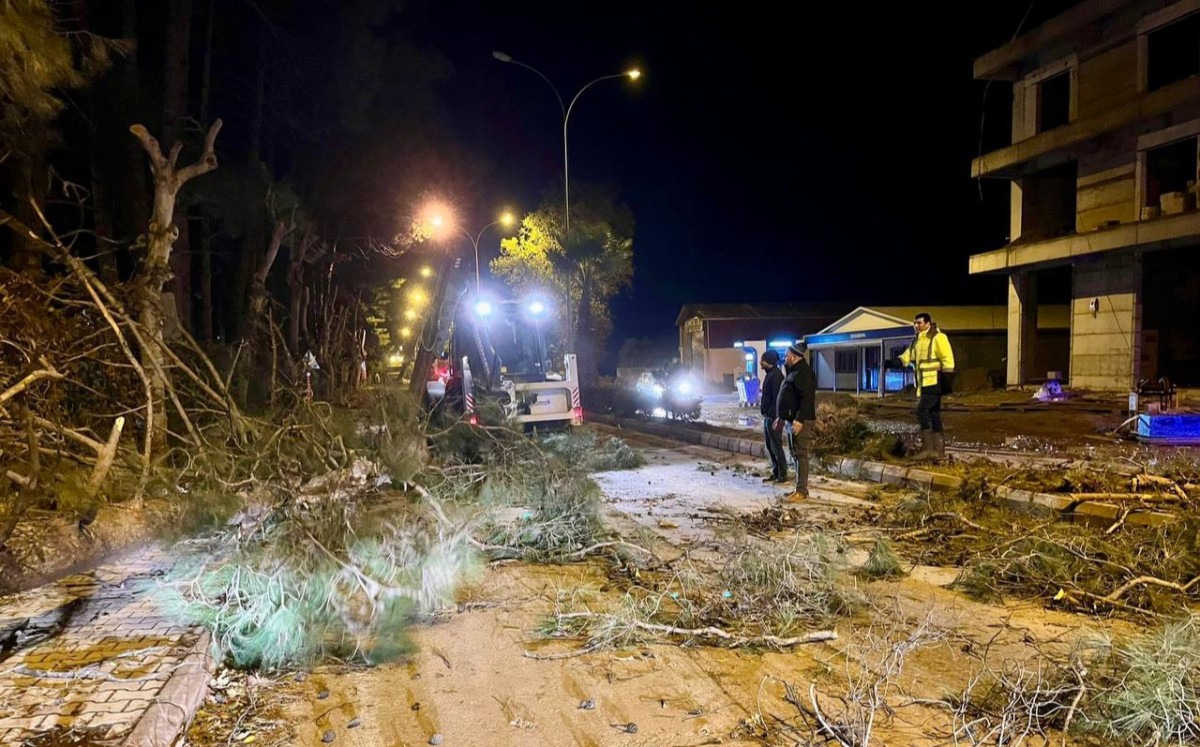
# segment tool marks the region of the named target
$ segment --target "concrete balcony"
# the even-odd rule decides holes
[[[1200,243],[1200,211],[1191,211],[1186,213],[1119,225],[1111,228],[1028,243],[1017,242],[1001,249],[971,256],[969,262],[970,274],[998,273],[1029,266],[1063,264],[1075,258],[1137,247],[1150,250],[1179,247]]]
[[[990,152],[972,161],[972,177],[1019,178],[1027,168],[1030,163],[1042,157],[1071,150],[1107,133],[1135,124],[1145,119],[1166,114],[1189,103],[1200,101],[1200,76],[1194,76],[1151,92],[1141,94],[1136,98],[1094,116],[1078,119],[1060,127],[1032,136],[1005,148]]]

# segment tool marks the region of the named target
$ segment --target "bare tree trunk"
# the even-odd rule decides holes
[[[251,324],[258,328],[266,314],[268,299],[266,283],[284,239],[294,230],[296,224],[286,224],[282,221],[277,221],[275,225],[267,251],[257,270],[254,275],[251,294],[250,313]]]
[[[38,212],[44,201],[47,186],[45,170],[40,163],[40,154],[22,154],[14,157],[17,172],[15,181],[17,188],[13,210],[14,215],[26,226],[40,226]],[[33,238],[17,235],[14,244],[14,270],[41,275],[41,253],[37,242]]]
[[[302,322],[305,313],[307,289],[304,284],[304,264],[306,255],[315,241],[310,227],[303,238],[293,249],[288,271],[289,299],[288,344],[293,356],[298,357],[304,352],[300,349],[302,327],[306,330],[307,325]]]
[[[92,226],[101,279],[107,284],[114,285],[118,282],[119,276],[115,254],[116,248],[112,198],[101,159],[105,156],[105,144],[101,141],[99,129],[102,114],[108,114],[96,102],[104,96],[105,89],[100,80],[86,91],[86,106],[89,114],[87,128],[89,151],[90,185],[92,201]],[[93,31],[88,0],[72,0],[70,12],[72,31],[76,31],[85,37]]]
[[[115,202],[117,231],[122,237],[137,236],[149,222],[148,202],[149,190],[147,183],[142,151],[139,145],[120,135],[115,145],[119,154],[117,162],[124,161],[124,165],[114,170],[112,180],[121,199]],[[111,90],[120,92],[121,97],[133,101],[139,98],[140,77],[135,54],[117,57],[112,75]],[[120,6],[121,22],[121,36],[124,40],[133,41],[137,39],[137,0],[121,0]],[[109,102],[118,117],[129,114],[127,110],[113,102]]]
[[[174,217],[177,193],[188,181],[218,167],[213,145],[223,123],[217,119],[208,131],[202,156],[198,161],[182,168],[176,168],[183,142],[175,142],[168,156],[163,155],[158,141],[141,125],[134,125],[129,129],[139,139],[148,156],[154,180],[153,210],[147,233],[147,256],[139,276],[137,305],[139,318],[151,340],[141,351],[142,358],[151,377],[151,395],[156,409],[164,414],[155,423],[154,443],[159,454],[165,445],[167,436],[166,407],[161,405],[165,396],[167,385],[165,374],[167,363],[162,351],[164,314],[162,294],[163,287],[170,280],[173,243],[177,236]]]
[[[100,277],[107,285],[114,285],[118,282],[119,276],[115,253],[116,247],[114,226],[109,189],[103,173],[103,169],[98,162],[99,147],[93,138],[91,161],[91,188],[93,204],[93,225],[96,243],[96,249],[99,256]]]
[[[577,316],[578,334],[575,338],[573,352],[577,353],[577,364],[581,380],[586,383],[594,383],[598,376],[597,356],[598,348],[592,305],[593,281],[585,268],[580,268],[580,284],[581,288],[580,307]]]
[[[201,340],[208,341],[214,339],[212,285],[213,268],[212,261],[212,225],[210,219],[206,214],[202,220],[203,230],[203,237],[199,260],[199,287],[198,294],[200,302],[198,335]]]
[[[213,339],[213,319],[214,309],[212,299],[212,222],[206,214],[203,219],[203,235],[201,251],[199,259],[199,296],[200,302],[198,336],[201,340],[208,341]],[[211,80],[213,49],[215,0],[209,0],[207,13],[205,19],[205,41],[200,98],[200,121],[202,127],[209,128],[209,107],[211,96]]]
[[[182,143],[183,124],[188,112],[188,88],[190,57],[191,0],[168,0],[168,22],[166,40],[166,60],[164,74],[164,142]],[[186,329],[191,329],[191,260],[189,223],[186,209],[176,213],[172,207],[174,232],[177,236],[170,259],[170,267],[174,278],[170,288],[174,294],[176,311],[180,324]]]

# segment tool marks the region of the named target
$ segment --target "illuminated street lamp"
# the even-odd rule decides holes
[[[602,81],[620,79],[624,78],[633,81],[639,80],[643,74],[639,68],[633,68],[625,72],[602,76],[591,81],[582,87],[571,100],[569,105],[564,104],[564,100],[557,88],[546,75],[532,66],[522,62],[501,51],[493,51],[492,56],[500,62],[517,65],[534,73],[544,80],[552,89],[560,106],[563,120],[564,193],[564,240],[569,237],[570,227],[569,176],[569,161],[568,132],[569,118],[574,106],[582,94],[592,86]],[[566,319],[566,331],[568,347],[573,345],[573,326],[571,318],[571,307],[568,288],[568,301],[565,305]]]
[[[498,219],[484,226],[477,234],[473,236],[463,228],[462,232],[472,244],[474,249],[476,276],[476,292],[479,293],[481,288],[479,253],[478,246],[484,232],[489,228],[496,225],[502,225],[506,227],[512,226],[516,220],[511,212],[504,212]]]
[[[400,328],[400,333],[403,338],[409,338],[411,335],[411,328],[407,326]]]
[[[433,274],[433,270],[428,266],[423,266],[420,270],[420,275],[424,278],[430,278]]]
[[[565,233],[569,234],[570,223],[569,204],[569,163],[568,130],[569,118],[574,106],[582,94],[595,84],[605,80],[626,79],[633,81],[639,80],[643,74],[640,69],[634,68],[622,73],[602,76],[593,80],[582,87],[571,100],[569,105],[564,105],[564,100],[558,90],[546,75],[530,65],[517,60],[502,51],[493,51],[492,55],[496,60],[506,63],[513,64],[531,71],[540,77],[552,88],[560,106],[563,119],[564,188],[564,215]]]

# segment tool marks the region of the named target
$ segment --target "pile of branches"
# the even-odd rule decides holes
[[[436,508],[390,488],[390,478],[377,472],[373,464],[360,460],[351,467],[315,480],[275,502],[248,505],[230,526],[238,541],[232,553],[223,540],[210,559],[176,571],[162,591],[168,607],[190,622],[211,629],[215,644],[234,666],[270,669],[309,662],[331,656],[377,662],[406,650],[404,630],[414,618],[434,614],[452,602],[457,585],[470,574],[474,561],[466,526],[445,523]]]
[[[184,494],[179,488],[199,478],[214,482],[243,480],[250,476],[238,458],[252,460],[257,436],[268,432],[271,424],[246,418],[229,392],[228,382],[194,340],[182,330],[170,344],[152,334],[125,310],[118,296],[77,260],[64,252],[67,273],[48,281],[0,270],[0,370],[0,424],[0,466],[15,494],[1,491],[4,521],[0,526],[1,549],[26,511],[33,507],[75,512],[90,522],[105,499],[139,499],[149,494]],[[152,345],[166,365],[152,377],[139,354]],[[153,396],[151,378],[167,382],[162,398]]]
[[[837,633],[831,629],[815,630],[859,609],[864,597],[840,584],[837,579],[844,567],[843,556],[833,538],[819,534],[797,539],[787,547],[778,548],[747,544],[732,549],[725,564],[714,572],[687,564],[671,572],[660,572],[661,581],[631,588],[610,611],[601,612],[577,608],[584,605],[577,594],[558,599],[555,612],[543,628],[548,637],[583,639],[583,648],[563,654],[526,654],[533,658],[562,658],[610,648],[620,648],[663,639],[738,647],[748,646],[781,649],[803,644],[837,639]]]
[[[167,605],[191,623],[208,626],[224,657],[235,666],[272,669],[332,657],[376,663],[406,650],[405,630],[411,623],[451,608],[458,588],[483,561],[515,558],[554,562],[578,560],[602,551],[618,552],[621,562],[640,563],[654,556],[650,551],[608,534],[600,521],[598,489],[583,469],[517,431],[499,424],[474,427],[458,422],[438,430],[426,423],[408,396],[387,390],[377,392],[375,408],[362,410],[338,432],[336,412],[313,409],[315,431],[328,431],[354,458],[349,466],[321,474],[296,487],[276,483],[271,495],[262,494],[261,485],[230,523],[210,558],[175,573],[164,588]],[[506,509],[518,509],[519,517],[504,522],[495,517]],[[614,444],[616,454],[629,447]]]
[[[905,452],[904,442],[895,434],[873,433],[861,406],[855,400],[845,401],[820,401],[817,406],[813,445],[813,453],[820,458],[828,457],[855,456],[877,459],[885,459],[891,456],[902,456]]]
[[[944,703],[954,714],[952,737],[957,743],[973,745],[1023,744],[1036,738],[1047,743],[1054,732],[1083,735],[1100,744],[1200,745],[1200,615],[1190,613],[1168,620],[1144,633],[1123,638],[1091,635],[1077,641],[1065,656],[1051,656],[1039,651],[1033,664],[1009,660],[995,664],[984,650],[980,665],[960,695]]]
[[[968,492],[960,495],[932,493],[904,497],[884,509],[884,519],[898,525],[891,529],[892,540],[901,543],[924,543],[921,561],[965,566],[954,585],[975,598],[994,600],[1009,596],[1040,599],[1065,608],[1092,613],[1130,612],[1149,616],[1171,614],[1200,597],[1200,516],[1188,505],[1179,504],[1178,520],[1155,527],[1126,527],[1126,513],[1107,526],[1070,521],[1068,517],[1041,517],[1015,511],[1002,500],[992,500],[986,490],[973,497]]]

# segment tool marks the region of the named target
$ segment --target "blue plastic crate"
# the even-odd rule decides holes
[[[1137,431],[1139,440],[1151,443],[1176,444],[1200,444],[1200,414],[1172,414],[1156,415],[1142,414],[1138,416]]]

